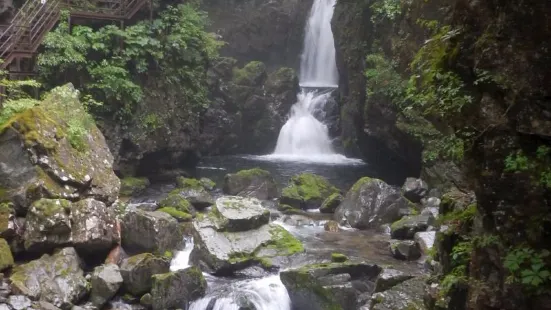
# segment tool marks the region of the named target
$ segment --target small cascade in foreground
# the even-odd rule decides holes
[[[171,271],[175,271],[183,269],[190,267],[189,260],[192,249],[193,250],[194,246],[194,242],[192,237],[185,237],[185,245],[184,249],[178,252],[177,252],[175,256],[171,262],[170,269]]]

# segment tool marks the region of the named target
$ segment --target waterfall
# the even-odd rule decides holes
[[[301,59],[300,83],[302,90],[297,96],[297,102],[292,106],[289,119],[281,129],[275,150],[271,157],[295,160],[301,160],[321,162],[342,162],[345,157],[334,152],[328,130],[321,117],[316,118],[324,108],[331,95],[332,90],[338,86],[338,74],[336,65],[334,41],[331,26],[331,20],[336,0],[314,0],[309,19],[307,24],[304,45],[304,49]]]

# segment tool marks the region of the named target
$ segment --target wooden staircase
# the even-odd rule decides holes
[[[77,18],[117,20],[123,21],[132,17],[149,2],[151,6],[150,0],[33,0],[27,0],[13,18],[9,25],[5,25],[0,36],[0,57],[4,61],[0,65],[1,69],[8,70],[12,79],[35,75],[34,60],[37,51],[44,37],[55,25],[59,20],[61,9],[67,9],[70,13],[70,18]]]

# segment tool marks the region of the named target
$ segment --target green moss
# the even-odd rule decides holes
[[[169,260],[173,258],[173,253],[172,251],[168,251],[168,250],[164,252],[162,256],[165,258],[169,259]]]
[[[0,233],[1,233],[7,230],[9,226],[9,218],[13,211],[12,205],[9,203],[0,203]]]
[[[252,61],[245,65],[242,69],[234,68],[233,71],[233,76],[232,80],[235,84],[242,85],[254,85],[260,82],[265,77],[266,73],[266,66],[262,62],[258,61]]]
[[[291,255],[297,253],[303,252],[304,250],[302,243],[286,230],[278,225],[273,225],[270,231],[272,237],[269,244],[266,247],[270,249],[275,249],[278,255]]]
[[[360,179],[352,186],[353,187],[349,190],[353,192],[358,192],[363,185],[368,183],[374,180],[376,180],[375,179],[368,177],[364,177]]]
[[[254,168],[252,169],[245,170],[241,170],[235,174],[237,175],[237,176],[245,178],[252,178],[258,176],[262,177],[265,176],[270,176],[270,172],[267,171],[259,168]]]
[[[4,188],[0,188],[0,202],[2,202],[9,201],[10,197],[10,193],[8,189]]]
[[[158,211],[166,213],[170,215],[179,221],[189,221],[192,219],[192,215],[191,215],[188,213],[180,211],[172,207],[163,207],[165,208],[160,208]]]
[[[339,263],[344,262],[348,260],[348,257],[346,255],[339,253],[332,253],[331,256],[331,261],[334,262]]]
[[[289,186],[283,189],[282,194],[282,201],[291,204],[314,204],[318,203],[321,204],[326,198],[335,193],[339,193],[338,189],[329,183],[328,179],[309,173],[304,173],[294,176],[291,180]]]
[[[134,194],[136,194],[142,191],[148,187],[150,183],[148,179],[144,178],[127,177],[122,179],[121,180],[121,184],[120,195],[125,196],[130,196]]]
[[[312,293],[317,296],[316,300],[317,300],[321,303],[320,306],[325,310],[342,310],[342,308],[338,302],[338,298],[335,297],[331,291],[326,289],[322,286],[318,284],[318,282],[310,273],[311,270],[316,268],[318,266],[310,265],[304,267],[300,269],[296,272],[292,274],[293,279],[290,281],[294,287],[293,291],[297,291],[302,292],[307,295],[312,294]]]
[[[188,189],[203,189],[203,185],[202,184],[199,180],[191,178],[179,177],[177,179],[177,183],[179,188]]]
[[[5,239],[0,238],[0,271],[1,271],[14,265],[14,259],[9,246]]]
[[[71,204],[70,201],[61,199],[41,199],[33,203],[33,207],[37,210],[38,214],[46,218],[51,217],[57,214],[65,214],[65,210],[69,209]]]
[[[216,187],[216,183],[210,179],[208,178],[202,178],[201,177],[200,182],[205,189],[210,190],[214,189]]]
[[[409,219],[409,217],[405,216],[404,217],[397,221],[391,224],[391,230],[394,230],[393,231],[398,229],[404,225]]]
[[[171,192],[167,197],[159,202],[159,206],[162,208],[173,208],[179,211],[187,213],[191,213],[192,212],[192,208],[190,203],[178,193]]]

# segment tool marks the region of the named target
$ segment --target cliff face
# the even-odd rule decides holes
[[[548,38],[550,34],[549,19],[551,4],[543,1],[471,1],[467,0],[431,1],[392,1],[374,0],[355,2],[338,1],[333,21],[341,79],[341,122],[343,141],[349,152],[360,152],[372,163],[384,161],[368,151],[381,150],[394,155],[391,160],[406,167],[406,173],[433,176],[432,182],[450,182],[444,187],[455,186],[465,191],[473,190],[476,195],[476,211],[468,225],[455,232],[441,235],[439,250],[444,257],[451,257],[464,250],[465,261],[442,261],[444,273],[438,276],[444,288],[439,296],[452,297],[450,304],[429,303],[432,307],[440,309],[548,309],[550,287],[548,253],[551,247],[550,189],[548,179],[550,119],[551,57]],[[428,150],[437,154],[421,163],[421,151],[426,155]],[[452,148],[453,160],[438,152]],[[444,137],[436,145],[428,137]],[[460,142],[452,147],[447,138]],[[526,276],[534,272],[539,274],[536,279]],[[519,253],[530,253],[528,259]]]

